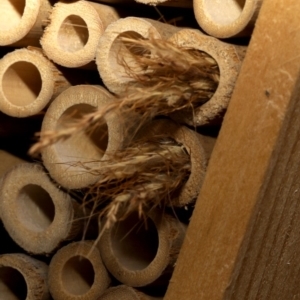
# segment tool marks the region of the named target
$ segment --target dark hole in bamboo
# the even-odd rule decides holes
[[[114,227],[111,234],[112,244],[113,251],[120,263],[127,269],[136,271],[145,269],[154,259],[157,253],[159,242],[158,232],[154,223],[149,217],[146,223],[138,217],[138,213],[132,213],[123,221],[118,222]]]
[[[40,73],[37,67],[33,64],[29,62],[21,61],[13,64],[7,69],[3,77],[2,88],[3,86],[3,92],[7,100],[12,104],[18,106],[25,106],[35,101],[39,94],[42,88],[42,81]]]
[[[3,266],[1,267],[0,268],[0,298],[4,300],[25,300],[27,297],[27,287],[26,282],[22,274],[17,270],[11,267]]]
[[[92,263],[86,258],[82,256],[78,255],[71,258],[67,261],[63,268],[62,273],[62,282],[63,286],[70,294],[77,295],[82,295],[88,292],[92,286],[94,282],[95,276],[95,272]]]
[[[55,214],[55,207],[51,198],[47,191],[41,187],[37,185],[33,184],[28,184],[22,188],[19,194],[18,199],[18,216],[20,221],[30,230],[38,232],[44,231],[53,222]]]

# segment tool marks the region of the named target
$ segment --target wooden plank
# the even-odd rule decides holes
[[[299,273],[300,269],[300,114],[300,21],[300,0],[264,0],[263,4],[237,84],[209,165],[205,181],[197,202],[182,250],[165,298],[167,300],[186,299],[190,300],[243,299],[300,299]]]

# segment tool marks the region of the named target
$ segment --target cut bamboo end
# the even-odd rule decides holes
[[[1,299],[12,300],[20,299],[41,300],[50,300],[50,296],[47,283],[47,276],[48,266],[44,263],[38,260],[23,254],[5,254],[0,256],[0,291]]]
[[[99,179],[99,175],[93,174],[93,169],[101,170],[102,162],[108,159],[108,155],[123,147],[125,136],[125,129],[120,121],[120,116],[114,114],[105,115],[103,124],[95,128],[92,132],[88,133],[84,131],[74,134],[65,141],[61,141],[49,146],[42,150],[42,159],[52,178],[67,189],[77,189],[86,187],[94,183]],[[69,122],[75,122],[83,115],[94,112],[115,99],[105,89],[97,86],[79,85],[70,88],[61,93],[51,104],[44,118],[42,126],[42,132],[53,131],[63,128],[64,124],[67,126]],[[88,165],[91,171],[87,170]]]
[[[203,34],[197,30],[187,29],[183,29],[174,34],[169,40],[180,47],[186,47],[204,52],[211,56],[216,62],[219,69],[220,77],[218,86],[212,97],[204,104],[191,110],[185,109],[172,114],[172,118],[176,120],[187,124],[191,126],[200,126],[220,122],[228,106],[239,72],[242,62],[246,52],[246,47],[232,45],[218,40],[212,37]]]
[[[252,32],[256,20],[263,0],[231,0],[227,1],[211,0],[194,0],[193,4],[195,16],[201,28],[209,34],[218,38],[227,38],[235,36],[250,36]]]
[[[134,56],[140,54],[135,52],[135,49],[129,48],[121,40],[122,37],[129,37],[139,39],[148,39],[150,36],[157,39],[168,38],[178,30],[176,27],[158,22],[153,20],[133,17],[126,17],[128,18],[121,19],[109,25],[100,39],[96,54],[96,62],[98,70],[103,81],[107,88],[112,92],[116,94],[120,94],[125,91],[126,91],[127,87],[134,79],[129,76],[128,72],[123,65],[126,65],[130,68],[137,68]]]
[[[25,161],[18,157],[13,155],[6,151],[2,150],[0,150],[0,162],[1,160],[0,169],[0,183],[1,181],[2,176],[4,176],[6,172],[10,171],[13,167],[21,163],[24,163]]]
[[[146,222],[140,219],[137,212],[131,214],[123,220],[116,223],[110,228],[105,230],[98,245],[104,263],[112,275],[121,282],[129,286],[138,287],[149,285],[163,286],[166,285],[170,277],[185,234],[185,225],[179,222],[176,218],[161,211],[152,209],[146,216]]]
[[[110,284],[110,278],[107,271],[104,266],[98,249],[94,245],[94,241],[86,241],[82,242],[74,242],[60,249],[53,257],[49,266],[49,290],[54,299],[59,300],[97,300]]]
[[[158,297],[153,297],[145,294],[131,287],[124,285],[120,285],[118,286],[112,287],[106,290],[105,293],[97,300],[156,300],[162,299],[164,298]]]
[[[181,188],[177,197],[170,200],[172,205],[182,207],[194,202],[197,198],[203,182],[206,170],[207,162],[205,151],[201,143],[200,135],[196,132],[184,126],[181,126],[169,120],[155,120],[144,127],[139,134],[140,136],[145,137],[158,136],[163,134],[173,139],[184,148],[190,157],[191,168],[189,177],[186,182]]]
[[[72,68],[85,66],[95,59],[96,49],[98,45],[99,39],[108,23],[109,23],[118,19],[118,14],[114,9],[104,5],[90,3],[87,1],[79,1],[68,3],[58,2],[54,7],[50,19],[50,23],[46,28],[43,36],[41,40],[41,44],[46,55],[55,62],[63,66]]]
[[[41,53],[38,49],[19,49],[9,53],[0,60],[0,110],[8,115],[16,117],[25,117],[35,115],[46,107],[51,99],[59,92],[70,86],[70,84],[53,64],[45,57]]]
[[[57,188],[51,181],[41,166],[28,163],[17,165],[3,177],[1,188],[0,207],[1,218],[6,229],[14,241],[24,249],[29,252],[35,254],[46,254],[51,252],[59,246],[62,241],[68,240],[73,238],[81,233],[82,229],[76,221],[77,215],[76,206],[68,195]]]
[[[45,21],[51,10],[51,6],[47,0],[23,0],[19,1],[11,0],[1,0],[0,7],[1,14],[0,21],[0,46],[10,45],[19,46],[26,46],[30,45],[35,46],[39,46],[39,39],[43,33],[42,25]]]

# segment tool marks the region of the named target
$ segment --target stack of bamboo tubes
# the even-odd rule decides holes
[[[2,0],[0,4],[0,114],[0,174],[0,220],[8,237],[0,243],[0,294],[3,299],[53,300],[68,299],[162,299],[176,262],[184,236],[190,213],[201,187],[215,138],[208,135],[210,126],[220,123],[227,108],[247,47],[217,39],[250,35],[262,0],[231,0],[221,5],[218,1],[194,0],[193,6],[189,1],[139,1],[146,4],[165,4],[171,12],[171,6],[186,7],[189,12],[192,6],[199,26],[211,36],[206,35],[198,28],[185,28],[172,25],[132,13],[134,3],[108,0],[107,4],[81,0],[71,2],[40,0]],[[142,119],[137,111],[130,111],[126,119],[118,109],[103,115],[92,131],[75,131],[67,137],[41,148],[41,156],[28,156],[29,145],[34,143],[34,132],[41,132],[41,135],[63,130],[65,125],[81,124],[85,116],[95,116],[95,112],[107,110],[136,84],[136,78],[128,75],[128,68],[137,69],[134,50],[126,46],[125,38],[141,40],[162,40],[176,48],[205,53],[209,62],[217,66],[218,84],[208,100],[198,106],[186,105],[181,109],[172,109],[167,117],[159,111],[142,126]],[[132,161],[137,161],[141,152],[133,152],[130,163],[123,161],[124,169],[112,169],[113,159],[133,142],[137,150],[156,138],[152,155],[143,156],[143,171],[148,174],[166,161],[179,173],[183,172],[180,189],[164,192],[169,202],[141,211],[138,205],[118,219],[119,209],[112,223],[109,217],[113,209],[118,209],[129,199],[148,197],[155,200],[165,180],[169,180],[169,165],[165,173],[152,174],[153,181],[140,182]],[[123,190],[111,195],[120,206],[105,210],[106,215],[101,219],[94,193],[105,199],[109,196],[100,184],[108,174],[123,188],[123,180],[117,181],[120,170],[137,179],[133,190]],[[182,164],[174,164],[173,157],[182,158]],[[165,98],[174,106],[173,94]],[[115,186],[107,190],[115,191]],[[183,217],[187,210],[188,218]],[[144,68],[137,71],[142,74]],[[188,176],[183,171],[188,169]]]

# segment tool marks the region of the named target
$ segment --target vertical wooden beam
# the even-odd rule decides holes
[[[300,269],[300,108],[300,0],[264,0],[261,10],[235,90],[210,162],[204,184],[198,199],[181,253],[165,299],[172,300],[263,299],[300,299],[299,273]]]

